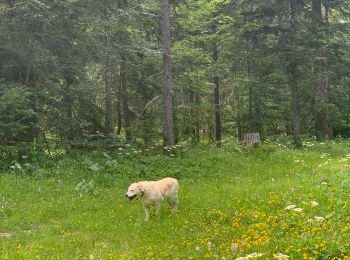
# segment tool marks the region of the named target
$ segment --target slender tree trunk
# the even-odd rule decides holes
[[[31,72],[31,64],[29,61],[26,66],[26,72],[25,81],[25,85],[28,85],[29,84],[29,80]]]
[[[113,108],[112,99],[113,101],[112,78],[112,73],[109,58],[107,58],[107,61],[105,67],[105,132],[108,134],[113,132],[113,121],[112,123]]]
[[[350,125],[350,88],[348,89],[347,98],[347,102],[348,100],[347,105],[347,114],[346,123],[347,129]]]
[[[292,116],[293,136],[294,142],[298,148],[302,146],[301,131],[300,114],[300,110],[299,109],[300,105],[299,88],[298,83],[296,80],[292,80],[294,81],[289,84],[291,84],[292,104],[291,103],[292,109]]]
[[[63,104],[66,110],[66,114],[67,120],[68,125],[66,126],[68,131],[68,137],[71,138],[73,137],[74,130],[73,121],[73,100],[71,92],[71,88],[74,83],[73,77],[67,73],[64,76],[65,80],[65,84],[63,89],[64,91],[64,95]]]
[[[298,70],[296,61],[293,55],[289,63],[288,73],[290,77],[290,86],[292,99],[291,103],[292,113],[293,139],[295,144],[298,148],[302,146],[301,130],[300,115],[300,109],[299,84],[297,78],[298,78],[297,71]],[[295,38],[296,14],[296,6],[295,0],[291,0],[290,5],[290,15],[289,19],[290,25],[290,39],[293,45],[295,44],[296,36]],[[296,46],[293,47],[293,49],[297,47]]]
[[[191,127],[190,125],[188,133],[189,132],[191,136],[191,139],[192,143],[197,143],[196,130],[197,129],[196,124],[198,121],[196,118],[196,116],[194,114],[193,108],[195,104],[195,93],[191,90],[190,89],[188,93],[189,107],[190,107],[189,120]]]
[[[254,132],[254,128],[253,130],[255,124],[254,123],[255,121],[253,107],[253,88],[251,83],[249,83],[248,93],[249,107],[249,118],[250,120],[249,125],[250,129],[249,130],[250,132]],[[249,45],[249,41],[247,40],[246,48],[247,54],[246,58],[247,68],[247,76],[250,77],[251,77],[250,50]]]
[[[239,107],[239,99],[237,94],[236,93],[236,89],[234,89],[233,104],[233,112],[235,116],[236,124],[236,137],[237,141],[241,140],[242,136],[241,129],[241,117]]]
[[[105,133],[109,134],[113,132],[113,77],[112,62],[111,57],[112,53],[111,36],[108,32],[106,32],[105,41],[105,48],[106,54],[104,68],[104,75],[105,91],[104,95],[105,105]],[[105,11],[105,15],[104,19],[108,21],[110,18],[110,11],[108,6],[107,6]]]
[[[196,135],[195,133],[196,139],[196,143],[199,143],[200,141],[200,120],[199,122],[200,118],[198,117],[197,117],[195,125],[196,129]],[[194,111],[197,111],[200,103],[200,97],[198,93],[196,93],[195,96],[195,102],[196,110]]]
[[[173,93],[172,70],[171,49],[170,26],[169,0],[162,0],[161,6],[162,30],[162,36],[163,58],[163,78],[164,80],[163,95],[164,119],[163,117],[164,137],[166,146],[171,147],[175,145],[174,138],[173,110]]]
[[[123,116],[124,114],[125,129],[129,129],[126,125],[130,126],[129,117],[129,113],[127,96],[127,91],[126,68],[126,58],[124,54],[122,54],[123,50],[121,50],[121,63],[119,67],[119,83],[117,89],[117,95],[118,97],[116,106],[117,118],[117,135],[120,135],[123,126]],[[121,43],[125,45],[127,40],[127,32],[122,31],[117,34],[117,40]],[[128,0],[117,0],[118,8],[124,11],[128,8]],[[125,130],[127,140],[131,139],[130,133]]]
[[[152,122],[150,122],[150,120],[147,116],[146,109],[141,112],[140,121],[141,126],[142,124],[142,137],[145,149],[148,148],[150,139],[151,127]],[[141,94],[143,103],[142,106],[143,108],[147,106],[147,104],[151,98],[152,96],[145,86],[145,72],[139,72],[138,75],[138,90]]]
[[[220,103],[220,98],[219,83],[219,79],[217,70],[216,68],[215,73],[215,74],[213,78],[214,86],[214,96],[215,116],[215,136],[217,147],[221,147],[221,122]],[[218,60],[218,54],[217,45],[215,44],[214,46],[212,55],[213,61],[216,67]]]
[[[327,73],[327,67],[326,62],[322,61],[316,61],[314,65],[314,71],[316,79],[315,86],[315,135],[318,140],[322,140],[327,138],[330,131],[329,126],[329,114],[328,110],[329,96],[329,81]],[[320,31],[320,26],[323,21],[322,10],[322,0],[312,0],[313,25],[315,32],[321,34],[316,36],[323,38],[324,36],[322,31]],[[321,55],[324,56],[323,46],[319,46],[321,51]],[[326,9],[326,19],[328,19],[328,9]]]
[[[121,91],[122,93],[121,98],[123,110],[124,122],[125,134],[126,140],[131,141],[132,138],[130,126],[130,113],[128,101],[127,81],[127,66],[125,57],[122,57],[121,67],[120,71]]]
[[[122,69],[120,65],[119,77],[119,81],[117,85],[117,100],[116,104],[117,120],[117,130],[116,134],[119,135],[121,134],[122,124],[122,111],[121,106],[122,106],[121,102],[122,96]]]

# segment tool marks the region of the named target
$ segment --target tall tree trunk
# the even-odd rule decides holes
[[[195,137],[196,135],[196,143],[199,143],[200,141],[200,119],[201,118],[197,117],[195,125],[196,130],[195,133],[196,131]],[[195,96],[195,102],[196,110],[194,111],[197,111],[200,103],[200,98],[199,93],[196,93]]]
[[[132,138],[130,126],[130,113],[128,101],[127,82],[127,67],[126,60],[124,56],[122,56],[122,59],[120,71],[121,93],[121,98],[123,111],[124,123],[125,134],[126,140],[131,141]]]
[[[145,108],[141,113],[140,117],[142,133],[142,137],[145,149],[148,148],[150,139],[151,127],[152,123],[150,119],[148,118],[147,117],[146,109]],[[147,105],[147,104],[152,96],[148,90],[145,86],[145,72],[143,71],[138,73],[138,90],[140,93],[142,97],[142,106],[144,109]]]
[[[299,84],[297,79],[298,77],[297,73],[298,67],[294,56],[294,54],[289,62],[288,72],[290,79],[290,86],[292,99],[291,103],[292,115],[293,137],[295,145],[298,147],[302,146],[301,130],[300,115],[300,107]],[[295,0],[290,0],[290,15],[289,19],[290,27],[290,33],[289,37],[292,42],[293,48],[294,49],[296,48],[295,44],[296,38],[295,34],[296,26],[297,13]]]
[[[122,101],[122,69],[120,65],[119,77],[119,81],[117,85],[117,91],[116,89],[117,95],[116,109],[117,115],[117,129],[116,134],[119,135],[121,134],[122,124],[122,107],[121,109],[122,104],[121,99]]]
[[[26,66],[26,72],[25,81],[25,85],[28,85],[29,83],[30,76],[31,72],[31,64],[29,61]]]
[[[107,33],[106,31],[105,42],[105,48],[106,54],[104,68],[104,75],[105,91],[104,95],[105,105],[105,133],[109,134],[113,132],[113,88],[113,73],[111,56],[112,54],[111,36],[108,31]],[[107,5],[105,12],[105,19],[108,21],[110,18],[110,12],[111,12],[108,6]]]
[[[255,118],[254,119],[253,104],[253,88],[251,83],[249,83],[248,93],[249,107],[249,121],[250,119],[249,125],[250,129],[249,130],[250,132],[254,132]],[[250,79],[251,75],[251,69],[250,54],[250,50],[249,43],[250,45],[250,40],[247,40],[246,47],[247,54],[246,58],[247,68],[247,75]]]
[[[293,136],[294,142],[297,147],[301,147],[302,145],[301,130],[300,115],[300,111],[299,106],[300,108],[300,103],[299,88],[298,83],[296,80],[292,80],[290,84],[292,97],[291,107],[292,105],[292,116]]]
[[[348,89],[347,98],[347,112],[346,125],[347,129],[350,125],[350,88]]]
[[[74,136],[73,114],[73,101],[74,101],[72,96],[71,89],[74,83],[74,79],[70,73],[65,71],[64,76],[65,80],[65,84],[63,88],[63,105],[66,111],[67,126],[66,127],[68,133],[68,137],[71,138]]]
[[[163,54],[163,77],[164,81],[163,92],[163,117],[164,137],[166,146],[171,147],[175,145],[174,138],[173,110],[173,93],[172,70],[171,49],[170,26],[169,0],[162,0],[161,7],[162,40]]]
[[[219,82],[218,72],[216,68],[215,73],[213,78],[214,86],[214,96],[215,116],[215,136],[217,147],[221,147],[221,120],[220,105],[220,101]],[[215,42],[213,49],[212,57],[214,62],[215,66],[217,66],[218,58],[218,52],[216,43]]]
[[[314,65],[314,71],[316,79],[315,86],[315,135],[318,140],[322,140],[327,138],[330,131],[329,126],[329,114],[328,110],[329,96],[329,81],[327,73],[327,67],[326,62],[322,61],[316,61]],[[312,0],[313,25],[315,32],[320,33],[315,37],[324,37],[324,32],[320,31],[320,26],[323,22],[322,9],[322,0]],[[319,46],[320,51],[321,49],[320,55],[324,56],[323,46]],[[326,7],[326,19],[328,19],[328,10]]]
[[[128,93],[127,82],[127,56],[123,53],[126,51],[122,49],[120,55],[121,60],[120,67],[120,80],[119,91],[120,89],[119,98],[119,105],[120,105],[118,113],[118,133],[120,133],[122,126],[122,117],[124,120],[125,137],[127,141],[132,141],[132,136],[130,127],[131,125],[131,117],[129,107]],[[117,36],[118,40],[123,44],[126,45],[128,41],[128,35],[127,31],[120,31]],[[128,0],[117,0],[118,8],[125,12],[128,7]]]
[[[113,121],[112,123],[113,108],[112,99],[113,101],[112,78],[112,71],[109,59],[108,57],[107,60],[105,67],[105,133],[109,134],[113,132]]]
[[[239,104],[239,100],[238,96],[236,92],[236,88],[234,86],[233,93],[233,102],[232,106],[234,115],[235,115],[236,125],[236,137],[237,141],[241,140],[242,136],[241,129],[241,118]]]

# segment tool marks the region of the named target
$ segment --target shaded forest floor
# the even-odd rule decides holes
[[[93,152],[82,155],[66,156],[54,161],[49,161],[14,164],[7,172],[0,175],[0,254],[2,259],[60,258],[65,259],[161,259],[198,259],[209,258],[234,259],[256,253],[264,259],[287,255],[294,259],[318,259],[333,258],[350,259],[350,142],[307,143],[306,149],[298,150],[267,143],[262,148],[249,150],[227,143],[220,149],[207,146],[193,148],[179,147],[171,151],[137,151],[131,147],[118,150],[114,153]],[[144,223],[144,211],[139,201],[128,202],[124,196],[129,183],[143,179],[157,179],[165,176],[178,177],[180,184],[180,207],[177,214],[172,215],[166,204],[162,205],[159,217],[153,215],[148,223]]]

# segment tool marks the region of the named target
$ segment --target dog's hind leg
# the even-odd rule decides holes
[[[149,220],[150,212],[150,207],[145,205],[144,207],[145,213],[146,214],[145,221],[148,221]]]
[[[179,198],[175,197],[171,199],[167,199],[169,200],[167,201],[172,210],[173,214],[174,213],[176,212],[178,208],[178,202],[179,204],[178,199]]]
[[[177,197],[174,201],[173,205],[172,210],[174,213],[177,211],[179,202]]]

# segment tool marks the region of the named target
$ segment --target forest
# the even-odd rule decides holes
[[[350,0],[40,0],[0,0],[0,259],[234,259],[238,260],[259,259],[350,259]],[[169,176],[174,187],[171,207],[155,205],[155,210],[145,203],[155,182]],[[158,202],[167,199],[164,192],[158,191]],[[259,137],[251,146],[247,141],[251,137]],[[149,181],[145,188],[140,181]]]
[[[221,140],[230,137],[241,140],[244,133],[257,132],[264,138],[272,136],[292,136],[296,145],[301,147],[303,135],[314,136],[319,140],[350,136],[349,39],[349,2],[344,0],[296,0],[276,1],[184,0],[174,1],[108,0],[104,1],[76,0],[3,0],[0,5],[0,147],[3,158],[25,153],[30,149],[83,148],[99,146],[117,147],[121,142],[135,142],[145,148],[160,144],[171,146],[182,141],[194,143],[214,142],[220,145]]]

